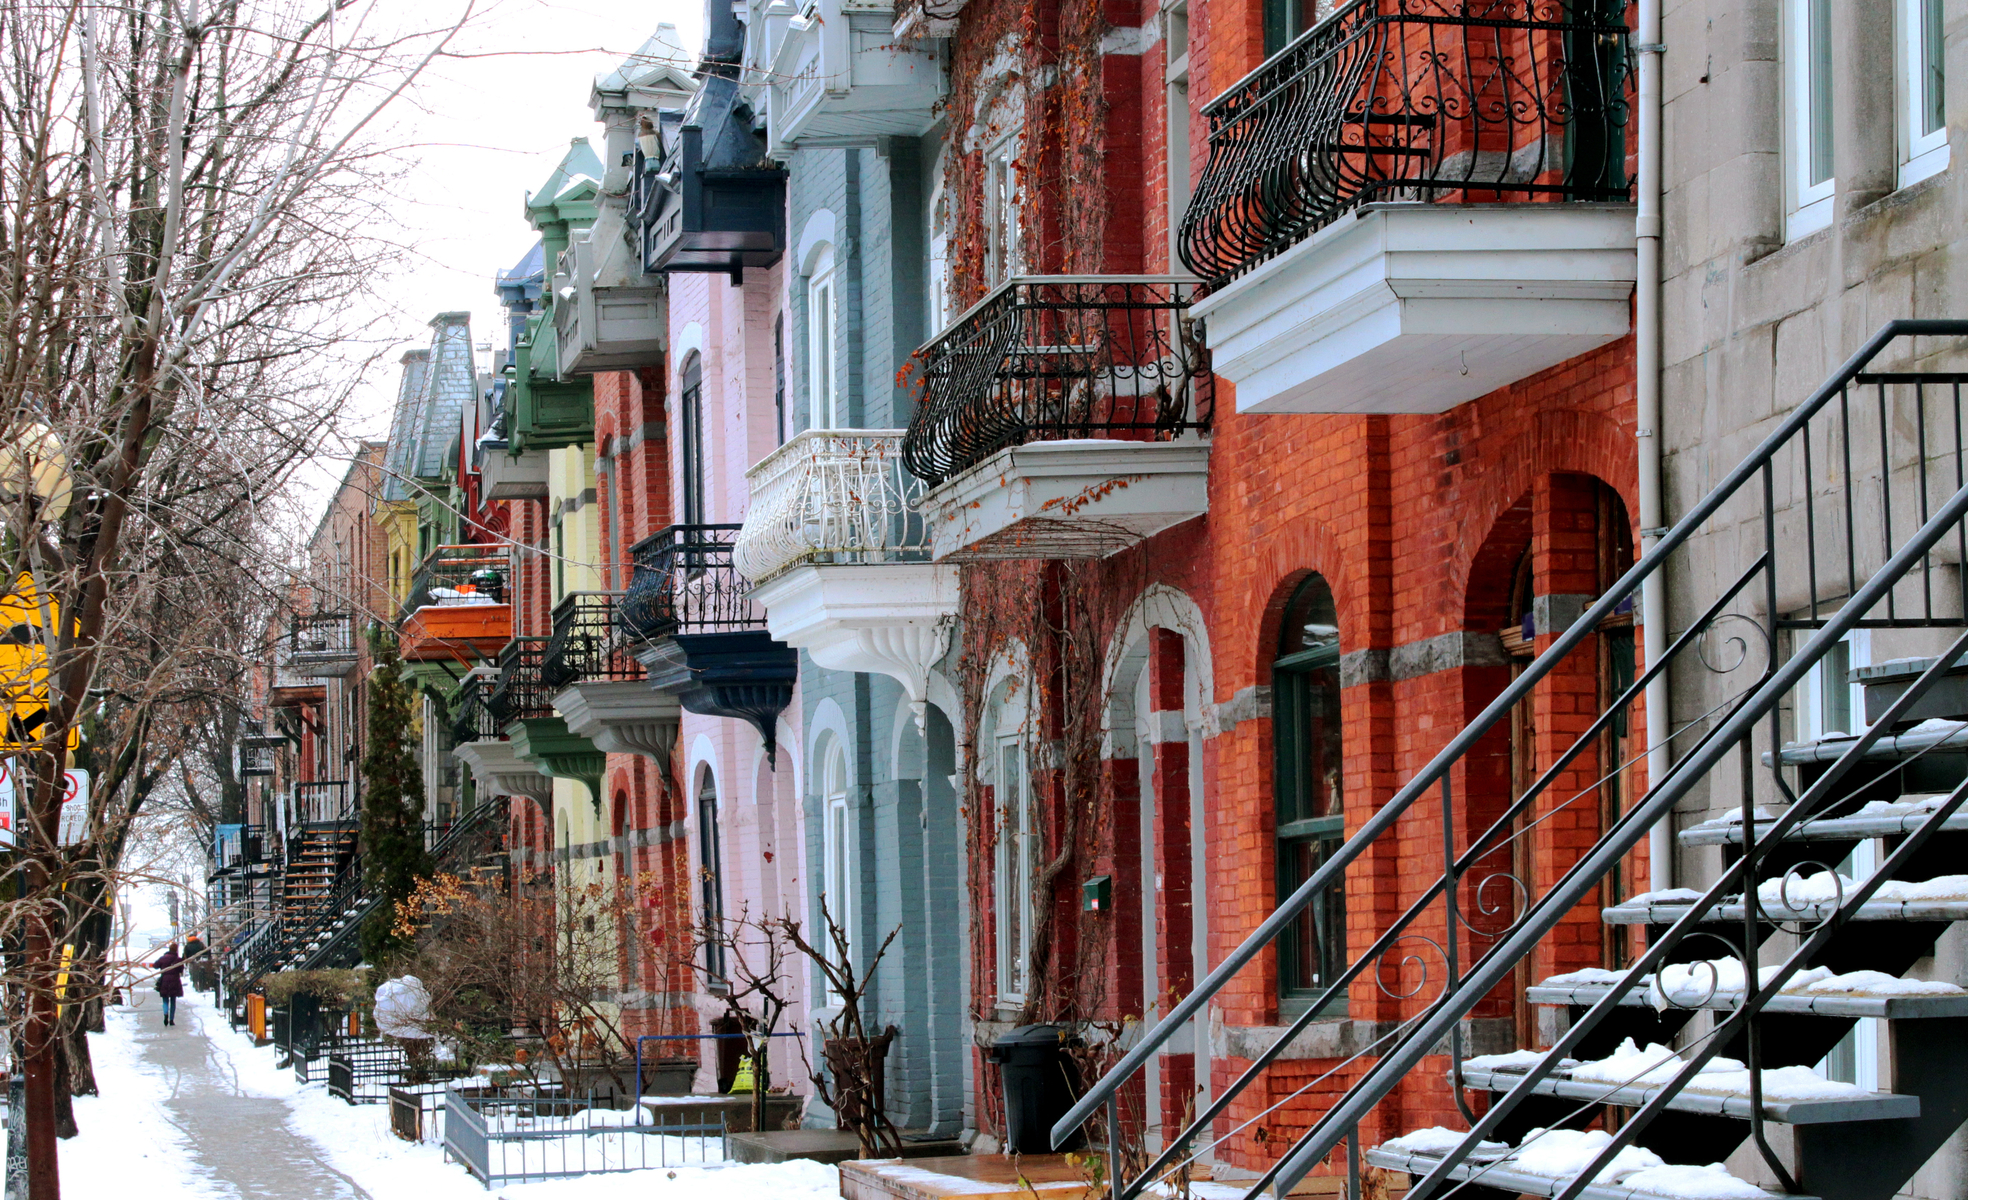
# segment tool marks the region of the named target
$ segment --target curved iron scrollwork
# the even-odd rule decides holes
[[[1631,111],[1629,38],[1620,7],[1603,0],[1351,0],[1209,105],[1209,157],[1179,233],[1182,257],[1216,287],[1299,242],[1364,203],[1522,200],[1619,201],[1629,198],[1624,131]]]
[[[633,565],[632,580],[620,603],[618,619],[626,635],[637,639],[679,634],[738,632],[764,628],[766,621],[763,611],[750,600],[751,582],[734,566],[733,555],[741,524],[690,525],[673,525],[631,546]]]
[[[920,397],[903,442],[903,461],[911,474],[934,486],[1000,450],[1028,442],[1080,438],[1167,441],[1210,426],[1213,390],[1208,355],[1186,314],[1201,284],[1189,278],[1129,276],[1035,276],[1010,279],[917,352]]]
[[[628,653],[627,646],[639,637],[623,617],[623,593],[577,592],[564,597],[553,613],[551,633],[540,668],[541,683],[556,691],[578,682],[642,679],[646,673]]]
[[[486,703],[497,729],[517,721],[551,716],[553,712],[551,689],[540,680],[541,664],[546,654],[548,638],[515,638],[503,650],[498,661],[499,670]]]

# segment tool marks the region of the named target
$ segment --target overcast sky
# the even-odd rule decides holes
[[[536,240],[523,215],[523,195],[541,185],[575,136],[589,136],[603,150],[588,104],[591,80],[639,48],[660,22],[674,23],[686,48],[698,54],[705,27],[701,0],[635,4],[627,0],[480,0],[480,13],[452,45],[463,57],[436,61],[382,130],[408,149],[414,168],[400,196],[384,198],[381,234],[412,248],[404,273],[381,281],[381,294],[356,301],[383,306],[402,348],[428,345],[428,320],[439,311],[470,310],[475,344],[498,341],[500,320],[492,283],[497,270],[515,263]],[[393,352],[368,374],[343,426],[361,436],[381,436],[387,429],[395,372]],[[463,12],[465,0],[392,0],[407,15],[444,24]],[[299,484],[315,500],[328,492],[347,464],[335,458],[307,471]],[[318,503],[305,506],[316,520]]]

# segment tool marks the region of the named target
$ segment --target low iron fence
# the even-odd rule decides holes
[[[440,1124],[445,1151],[490,1189],[506,1183],[667,1167],[712,1165],[728,1161],[725,1124],[704,1114],[685,1115],[650,1105],[626,1110],[593,1108],[588,1100],[566,1097],[481,1097],[450,1090],[441,1096]]]
[[[401,1046],[384,1040],[374,1039],[356,1041],[329,1054],[327,1061],[326,1080],[329,1093],[352,1105],[385,1103],[389,1101],[391,1089],[402,1084],[408,1072],[408,1056]]]

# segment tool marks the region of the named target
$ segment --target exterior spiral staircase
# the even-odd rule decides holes
[[[1316,1175],[1345,1176],[1346,1196],[1364,1196],[1364,1166],[1408,1173],[1408,1200],[1460,1195],[1625,1198],[1797,1195],[1869,1200],[1896,1195],[1967,1120],[1967,994],[1949,983],[1907,977],[1967,915],[1966,480],[1964,373],[1875,366],[1963,346],[1965,321],[1897,321],[1884,327],[1761,443],[1179,1004],[1143,1035],[1055,1126],[1056,1145],[1085,1129],[1107,1146],[1111,1196],[1136,1200],[1192,1152],[1242,1132],[1239,1100],[1281,1057],[1335,998],[1375,987],[1411,1004],[1365,1052],[1338,1066],[1344,1090],[1303,1090],[1279,1097],[1312,1119],[1249,1191],[1286,1196]],[[1307,1010],[1147,1163],[1121,1161],[1118,1121],[1134,1107],[1120,1089],[1370,847],[1435,846],[1441,832],[1443,869]],[[1453,798],[1454,768],[1641,587],[1672,579],[1681,606],[1665,648],[1497,817]],[[1564,794],[1580,759],[1626,723],[1653,678],[1670,670],[1676,680],[1709,676],[1711,706],[1611,774],[1647,764],[1651,782],[1559,879],[1523,880],[1506,873],[1511,842],[1581,796]],[[1629,962],[1541,978],[1523,990],[1545,1047],[1467,1058],[1463,1021],[1514,981],[1580,915],[1644,934]],[[1934,641],[1933,652],[1865,673],[1866,727],[1793,741],[1787,711],[1804,684],[1845,666],[1843,639],[1860,629]],[[1650,893],[1599,909],[1600,887],[1685,799],[1725,814],[1679,832],[1679,843],[1722,860],[1705,886]],[[1886,1038],[1881,1085],[1837,1082],[1814,1069],[1866,1024]],[[1444,1085],[1461,1128],[1393,1129],[1398,1094]],[[1699,593],[1696,549],[1733,538],[1741,574]],[[1415,993],[1382,981],[1421,956],[1426,970]],[[1518,899],[1494,905],[1495,879]]]

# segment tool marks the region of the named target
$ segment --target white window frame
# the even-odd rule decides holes
[[[932,337],[943,331],[952,319],[950,284],[950,207],[941,172],[932,193],[929,207],[930,227],[927,310],[929,324],[928,333]]]
[[[1021,149],[1021,130],[1013,129],[991,139],[985,151],[983,160],[987,246],[986,263],[986,280],[989,290],[999,286],[1012,276],[1020,274],[1023,266],[1022,228],[1020,206],[1020,183],[1016,169]]]
[[[1829,729],[1829,705],[1822,660],[1811,667],[1801,682],[1795,712],[1795,730],[1799,741],[1811,741],[1833,731],[1853,735],[1861,732],[1859,726],[1866,722],[1862,690],[1859,684],[1848,684],[1846,729]],[[1849,671],[1870,664],[1871,640],[1869,629],[1852,630],[1841,642],[1847,647]]]
[[[1827,147],[1830,163],[1827,179],[1811,181],[1814,148],[1810,21],[1812,9],[1821,5],[1829,22],[1835,0],[1787,0],[1785,26],[1786,176],[1787,208],[1785,235],[1789,242],[1831,226],[1836,172],[1831,162],[1832,146]],[[1825,91],[1828,105],[1832,105],[1834,56],[1830,53]],[[1830,143],[1834,137],[1830,129],[1827,136]]]
[[[1033,868],[1032,789],[1024,741],[1018,733],[995,738],[996,768],[993,774],[995,827],[994,858],[995,965],[997,998],[1004,1004],[1025,1003],[1028,977],[1027,950],[1033,931],[1032,872]],[[1010,925],[1014,926],[1015,936],[1010,938]]]
[[[1897,74],[1899,125],[1898,187],[1908,187],[1946,169],[1951,164],[1947,121],[1941,121],[1935,129],[1925,130],[1928,120],[1925,88],[1930,66],[1927,56],[1931,20],[1940,23],[1937,32],[1940,60],[1946,59],[1943,47],[1943,0],[1899,0],[1897,26],[1900,69]],[[1939,64],[1940,74],[1944,68],[1942,60]]]
[[[827,429],[836,427],[835,414],[838,398],[835,341],[839,327],[834,282],[833,253],[823,252],[808,279],[806,337],[807,410],[810,428]]]
[[[851,814],[848,777],[844,748],[836,741],[829,745],[822,777],[825,787],[823,836],[827,911],[846,932],[851,945],[856,932],[853,913]],[[825,1006],[833,1006],[841,1002],[827,980],[823,980]],[[825,947],[829,960],[838,959],[838,953],[828,929]]]
[[[1850,680],[1845,701],[1845,729],[1829,729],[1838,707],[1830,705],[1823,659],[1812,666],[1800,685],[1795,714],[1795,729],[1800,740],[1812,740],[1832,731],[1858,735],[1866,725],[1863,686]],[[1837,1069],[1836,1059],[1845,1051],[1853,1053],[1852,1078],[1844,1081],[1872,1090],[1879,1090],[1879,1053],[1882,1023],[1876,1019],[1857,1020],[1851,1032],[1814,1068],[1821,1076],[1832,1079]],[[1872,873],[1881,863],[1880,839],[1868,839],[1858,842],[1851,853],[1836,869],[1842,874],[1858,880]],[[1846,635],[1840,643],[1846,647],[1848,672],[1872,663],[1871,631],[1862,628]]]

